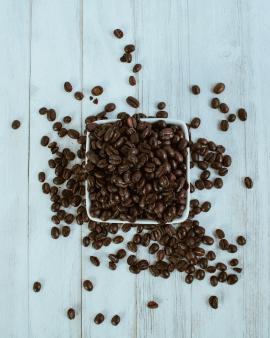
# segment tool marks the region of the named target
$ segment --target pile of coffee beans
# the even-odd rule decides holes
[[[186,178],[187,162],[187,150],[188,142],[185,138],[184,132],[179,126],[167,124],[163,119],[152,124],[130,116],[116,122],[99,125],[94,125],[90,134],[90,150],[86,155],[87,161],[86,168],[88,175],[88,184],[91,202],[90,212],[92,216],[97,217],[105,221],[111,218],[124,220],[132,223],[139,219],[151,219],[167,223],[182,215],[186,207],[186,201],[188,186]]]

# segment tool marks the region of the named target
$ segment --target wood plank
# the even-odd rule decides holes
[[[0,289],[0,333],[6,337],[28,337],[28,331],[28,210],[28,156],[29,142],[28,138],[29,130],[29,94],[30,36],[30,5],[29,1],[17,3],[10,1],[0,3],[0,43],[1,47],[0,60],[1,85],[0,90],[1,101],[0,110],[0,121],[1,129],[0,140],[1,172],[0,180],[1,190],[0,200],[1,210],[0,243],[0,264],[1,268]],[[11,129],[11,122],[16,119],[21,120],[21,127],[17,130]]]
[[[84,1],[83,10],[84,15],[83,20],[83,89],[90,94],[90,89],[97,85],[103,86],[104,92],[99,98],[99,104],[96,106],[86,99],[83,104],[83,117],[101,112],[107,103],[114,102],[117,106],[116,112],[109,113],[109,117],[115,117],[117,112],[124,111],[131,111],[125,102],[125,98],[129,95],[135,95],[135,89],[127,84],[131,66],[118,62],[124,46],[129,43],[134,43],[133,9],[131,1],[118,1],[117,6],[114,0],[103,0],[101,1]],[[89,247],[82,249],[82,277],[93,281],[94,289],[91,293],[83,290],[82,299],[83,319],[82,317],[83,329],[82,336],[94,338],[113,337],[137,337],[136,330],[136,279],[128,270],[126,263],[120,262],[116,271],[108,270],[108,254],[113,253],[125,245],[118,245],[111,245],[107,248],[103,248],[98,252]],[[104,313],[105,319],[104,323],[98,326],[92,321],[98,312]],[[100,267],[94,267],[89,260],[90,255],[97,255],[102,262]],[[114,28],[121,28],[125,34],[124,38],[120,40],[114,37],[113,32]],[[115,327],[111,325],[110,320],[114,314],[119,314],[121,318],[120,324]],[[85,224],[83,230],[83,235],[87,235],[89,232]]]
[[[50,181],[53,176],[48,167],[47,160],[51,157],[50,150],[40,147],[40,139],[42,135],[48,135],[52,140],[59,141],[57,134],[52,131],[52,125],[44,116],[40,116],[38,111],[41,106],[45,106],[56,109],[57,119],[61,121],[64,116],[69,114],[72,118],[72,122],[68,128],[74,127],[79,129],[81,124],[81,103],[75,100],[72,94],[64,92],[63,83],[68,80],[73,84],[74,90],[81,90],[81,6],[79,2],[74,0],[65,2],[61,1],[34,1],[32,5],[32,43],[31,66],[31,90],[30,179],[30,226],[29,243],[30,251],[29,255],[30,265],[29,280],[30,286],[36,280],[41,281],[43,287],[39,294],[30,292],[30,332],[29,337],[81,337],[81,228],[76,224],[71,224],[71,235],[67,238],[61,237],[57,240],[53,240],[50,236],[50,231],[52,224],[49,198],[41,193],[41,186],[37,179],[38,171],[44,170]],[[75,308],[76,314],[75,320],[71,321],[66,317],[66,312],[69,307]],[[64,139],[60,141],[62,150],[67,144],[70,148],[71,139]],[[75,141],[71,148],[76,149]]]

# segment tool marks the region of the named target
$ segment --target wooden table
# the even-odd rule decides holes
[[[1,214],[0,237],[0,334],[2,338],[80,337],[103,338],[177,338],[242,337],[263,338],[270,337],[269,278],[270,274],[269,225],[269,153],[270,37],[269,2],[265,0],[258,2],[243,0],[200,1],[168,0],[62,0],[12,0],[0,2],[0,71],[1,77],[0,96]],[[85,116],[101,111],[104,103],[115,102],[119,111],[132,111],[124,104],[127,95],[140,97],[143,111],[148,115],[154,114],[156,102],[166,100],[170,116],[187,121],[196,116],[202,118],[201,126],[193,135],[209,138],[225,146],[234,159],[229,175],[225,177],[223,191],[212,190],[194,194],[198,199],[211,201],[212,209],[198,218],[210,234],[218,227],[223,228],[231,242],[240,234],[247,236],[247,245],[239,250],[236,255],[222,255],[218,250],[218,258],[227,261],[234,256],[239,258],[244,269],[238,282],[235,286],[220,285],[215,289],[209,285],[209,279],[189,285],[184,283],[182,274],[175,272],[169,280],[154,279],[147,271],[136,276],[129,273],[125,263],[119,265],[118,272],[106,269],[106,254],[116,250],[116,245],[96,254],[104,261],[99,269],[90,264],[89,256],[94,250],[81,247],[81,237],[88,232],[85,226],[72,225],[71,237],[52,240],[50,236],[51,220],[50,201],[42,192],[36,175],[43,169],[52,177],[47,165],[50,153],[40,146],[40,137],[46,134],[56,139],[50,123],[37,112],[41,106],[54,107],[60,119],[69,114],[73,119],[72,126],[81,130]],[[248,113],[248,121],[232,123],[228,132],[223,133],[216,128],[223,115],[209,106],[212,85],[219,81],[226,83],[226,91],[219,97],[229,104],[231,113],[244,106]],[[128,43],[136,43],[136,61],[143,63],[143,69],[138,75],[138,86],[132,87],[127,84],[132,65],[119,63],[123,46]],[[82,103],[63,91],[63,82],[70,80],[77,91],[83,88],[86,93],[95,85],[100,84],[106,89],[98,106],[92,105],[87,97]],[[217,311],[210,309],[206,301],[211,294],[219,296],[220,306]],[[96,286],[92,292],[81,291],[81,281],[90,278]],[[107,318],[101,326],[93,324],[93,316],[102,311]],[[246,190],[242,182],[245,175],[254,179],[254,189]],[[125,36],[121,41],[113,37],[112,30],[119,27],[123,29]],[[117,312],[123,319],[118,327],[113,327],[109,320]],[[201,96],[190,95],[190,84],[200,84]],[[160,305],[157,310],[147,310],[146,301],[156,299]],[[77,315],[74,321],[67,320],[66,311],[69,307],[75,308]],[[42,289],[39,294],[32,291],[32,283],[37,280],[41,281]],[[22,124],[19,130],[9,128],[14,119],[19,119]],[[143,250],[138,254],[148,257]],[[71,141],[63,140],[63,145]]]

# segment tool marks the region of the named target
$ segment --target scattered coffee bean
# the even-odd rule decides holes
[[[49,109],[47,112],[47,120],[51,122],[53,122],[56,118],[56,113],[54,109]]]
[[[47,146],[49,143],[49,137],[48,136],[44,136],[42,137],[40,142],[42,146]]]
[[[71,92],[73,88],[72,87],[71,83],[69,82],[65,82],[64,85],[64,90],[67,92]]]
[[[84,247],[88,247],[90,244],[90,240],[88,236],[85,236],[82,241]]]
[[[58,239],[60,235],[60,231],[59,228],[55,227],[52,227],[51,230],[51,237],[54,239]]]
[[[90,260],[93,265],[98,266],[100,265],[100,263],[99,259],[95,256],[90,256]]]
[[[96,98],[92,101],[94,104],[98,104],[98,99]]]
[[[47,108],[45,107],[43,107],[39,109],[39,114],[42,115],[46,115],[47,113]]]
[[[212,251],[208,251],[206,255],[206,258],[211,261],[215,260],[216,258],[216,254]]]
[[[241,273],[242,272],[242,268],[234,267],[236,268],[233,268],[234,271],[238,273]]]
[[[218,276],[218,281],[222,283],[224,283],[227,279],[227,273],[225,271],[221,271]]]
[[[131,86],[135,86],[136,84],[136,80],[134,76],[130,76],[129,79],[129,83]]]
[[[19,128],[21,124],[19,120],[15,120],[13,121],[11,127],[12,125],[12,129],[18,129]]]
[[[227,250],[229,253],[233,253],[237,252],[237,246],[233,244],[229,244],[229,246]]]
[[[91,89],[91,93],[95,96],[98,96],[102,94],[103,92],[103,87],[101,86],[96,86]]]
[[[165,111],[159,111],[156,113],[156,117],[159,118],[167,118],[168,117],[168,113]]]
[[[116,38],[120,39],[123,38],[124,34],[122,30],[120,29],[115,29],[113,32]]]
[[[63,118],[63,122],[66,123],[70,123],[72,119],[71,118],[70,116],[66,116]]]
[[[149,301],[147,304],[147,307],[150,309],[155,309],[159,307],[157,306],[159,306],[157,302],[153,301]]]
[[[221,239],[225,238],[225,234],[223,230],[219,229],[217,229],[216,228],[215,233],[217,237],[217,238]]]
[[[111,320],[111,324],[115,326],[117,326],[120,322],[120,316],[118,315],[114,315]]]
[[[90,280],[86,280],[83,282],[83,286],[86,291],[92,291],[93,289],[93,284]]]
[[[161,103],[160,101],[157,105],[157,108],[160,110],[164,110],[166,107],[166,103],[161,101]]]
[[[223,180],[220,178],[216,178],[214,181],[214,187],[218,189],[221,189],[223,186]]]
[[[225,84],[223,83],[218,83],[214,86],[213,91],[214,93],[218,94],[222,93],[225,89]]]
[[[229,246],[229,244],[227,240],[223,238],[223,240],[222,238],[219,242],[219,245],[220,249],[225,250],[227,250]]]
[[[185,278],[185,282],[188,284],[191,284],[193,282],[194,278],[192,274],[187,274]]]
[[[246,121],[247,119],[247,113],[245,109],[244,108],[240,108],[237,112],[238,118],[242,121]]]
[[[33,288],[34,293],[35,292],[39,292],[41,289],[41,283],[37,281],[35,283],[34,281]]]
[[[236,115],[234,114],[229,114],[229,116],[227,118],[228,122],[232,123],[233,122],[236,120]]]
[[[234,258],[235,259],[231,259],[229,263],[232,267],[233,265],[233,267],[238,265],[239,263],[238,259]]]
[[[117,266],[115,262],[111,261],[110,261],[108,265],[111,270],[116,270]]]
[[[218,307],[218,298],[215,296],[210,296],[209,299],[209,304],[213,309],[217,309]]]
[[[211,203],[207,201],[205,202],[201,205],[201,210],[204,212],[208,212],[211,208]]]
[[[211,107],[215,109],[219,108],[220,102],[221,101],[217,98],[213,98],[211,101]]]
[[[246,244],[246,240],[245,237],[241,236],[238,236],[236,240],[237,244],[242,246]]]
[[[200,94],[200,87],[197,85],[193,85],[191,88],[193,94],[196,95]]]
[[[215,276],[211,276],[210,279],[210,284],[214,287],[218,285],[218,278]]]
[[[227,283],[230,285],[232,285],[238,282],[238,278],[236,274],[231,274],[227,276]]]
[[[127,104],[134,108],[138,108],[140,104],[138,100],[135,98],[131,96],[128,96],[126,100]]]
[[[56,122],[52,125],[54,126],[52,127],[54,131],[59,131],[62,127],[62,123],[60,122]]]
[[[140,64],[135,64],[133,68],[133,72],[135,73],[139,72],[142,68],[142,65]]]
[[[45,180],[46,176],[44,172],[39,172],[38,177],[39,180],[42,184]]]
[[[74,93],[74,95],[75,99],[80,101],[84,98],[84,94],[82,92],[78,91]]]
[[[216,264],[216,268],[221,271],[223,271],[227,270],[227,268],[226,264],[220,262]]]
[[[244,183],[246,187],[246,188],[251,189],[253,186],[253,182],[251,178],[249,177],[245,177],[244,179]]]
[[[68,237],[70,233],[70,227],[68,226],[63,226],[61,230],[63,238],[64,237]]]
[[[220,130],[223,131],[227,131],[229,128],[229,124],[227,120],[222,120],[220,123]]]
[[[104,321],[105,318],[103,314],[102,313],[98,313],[95,317],[94,320],[95,324],[99,325],[100,324]]]
[[[200,125],[201,121],[200,118],[196,117],[197,118],[193,118],[190,124],[190,127],[194,129],[197,129]]]
[[[128,44],[130,45],[126,45],[124,48],[124,51],[129,54],[130,53],[134,52],[135,50],[135,46],[132,44]]]
[[[113,103],[108,103],[104,108],[105,112],[111,112],[115,110],[116,109],[116,105]]]
[[[229,112],[229,108],[227,104],[225,103],[220,103],[219,108],[221,112],[225,114]]]
[[[73,308],[69,308],[67,312],[67,315],[70,320],[73,320],[75,317],[75,310]]]

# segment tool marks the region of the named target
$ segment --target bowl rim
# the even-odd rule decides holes
[[[90,209],[91,203],[90,198],[90,194],[88,191],[88,182],[86,178],[86,204],[87,214],[90,220],[97,222],[110,223],[110,224],[115,223],[131,223],[127,220],[125,221],[118,219],[109,219],[104,221],[97,217],[92,216],[90,213]],[[181,120],[177,119],[163,118],[141,118],[140,121],[146,121],[152,123],[162,120],[169,124],[173,124],[179,126],[183,129],[185,135],[185,139],[189,141],[189,136],[188,129],[185,122]],[[183,223],[188,217],[189,213],[190,199],[190,187],[187,191],[186,207],[181,217],[178,217],[168,223],[163,223],[165,224]],[[187,150],[186,165],[187,165],[186,178],[189,188],[190,186],[190,150],[189,146]],[[154,220],[143,219],[139,219],[131,224],[162,224]],[[121,119],[112,119],[100,120],[94,122],[97,124],[104,124],[113,123]],[[86,143],[86,154],[90,149],[90,144],[89,140],[90,136],[90,132],[87,132]],[[87,163],[87,157],[85,157],[85,163]]]

